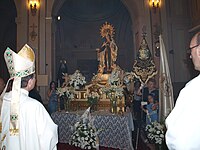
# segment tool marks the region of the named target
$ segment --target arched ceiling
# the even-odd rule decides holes
[[[121,10],[122,5],[121,1],[117,0],[97,0],[93,1],[89,0],[67,0],[63,5],[58,14],[62,14],[66,15],[75,19],[78,19],[84,21],[94,21],[101,20],[107,18],[109,18],[116,14],[117,12]]]

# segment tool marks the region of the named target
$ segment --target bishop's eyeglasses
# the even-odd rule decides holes
[[[187,54],[191,54],[191,50],[199,46],[200,44],[198,44],[194,46],[187,49]]]

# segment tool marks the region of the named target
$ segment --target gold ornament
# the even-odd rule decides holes
[[[106,22],[105,21],[105,25],[104,23],[100,29],[100,33],[102,37],[103,38],[107,36],[108,35],[110,35],[112,38],[115,33],[114,31],[114,27],[110,24]]]

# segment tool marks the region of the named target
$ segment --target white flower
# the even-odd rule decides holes
[[[123,88],[122,87],[112,86],[108,86],[110,87],[106,87],[102,88],[102,91],[107,94],[107,96],[111,99],[113,99],[120,98],[120,100],[123,96]]]
[[[164,134],[160,134],[160,137],[163,138],[164,138]]]
[[[71,137],[70,140],[70,144],[73,145],[77,145],[77,147],[79,147],[83,149],[91,149],[95,148],[96,149],[97,136],[97,132],[95,127],[94,127],[92,122],[91,124],[92,118],[87,115],[82,115],[80,120],[74,125],[75,127],[75,131]]]
[[[61,96],[65,96],[69,99],[73,99],[74,97],[74,89],[69,87],[60,87],[58,88],[57,88],[56,92],[59,97]]]
[[[85,133],[83,134],[88,135],[88,132],[86,131],[83,132]]]
[[[162,144],[162,143],[164,140],[164,126],[157,122],[152,122],[152,123],[146,126],[145,131],[147,131],[147,138],[150,140],[155,142],[155,144]]]
[[[64,95],[64,91],[65,93],[64,88],[60,88],[62,87],[58,88],[57,89],[56,93],[59,97],[60,96]]]
[[[84,145],[81,145],[82,150],[84,147]]]
[[[69,76],[69,84],[72,86],[76,89],[78,89],[80,85],[81,86],[84,85],[86,82],[85,77],[81,74],[79,70],[76,70],[74,74],[70,75]]]

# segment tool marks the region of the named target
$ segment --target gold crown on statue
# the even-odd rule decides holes
[[[29,75],[35,72],[35,65],[34,60],[35,62],[35,56],[34,52],[31,47],[26,44],[25,44],[21,50],[17,53],[16,53],[9,48],[6,49],[4,53],[4,56],[9,73],[11,78],[16,77],[24,77]]]
[[[105,21],[105,25],[104,23],[100,29],[100,33],[102,37],[103,38],[108,35],[112,36],[111,37],[115,34],[114,29],[114,27],[110,24],[106,22]]]

